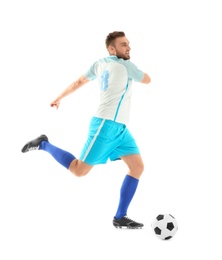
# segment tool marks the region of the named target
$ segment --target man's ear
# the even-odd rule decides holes
[[[116,55],[116,51],[114,47],[111,45],[108,46],[108,51],[110,55]]]

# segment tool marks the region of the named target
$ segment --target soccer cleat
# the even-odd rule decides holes
[[[142,228],[144,225],[141,223],[139,223],[131,219],[126,216],[122,217],[122,218],[118,220],[114,217],[113,222],[114,227],[119,228],[125,227],[131,229],[135,229]]]
[[[39,146],[42,141],[47,141],[48,143],[48,137],[46,135],[42,135],[38,137],[37,138],[32,140],[25,144],[21,151],[24,153],[30,151],[35,150],[39,150]]]

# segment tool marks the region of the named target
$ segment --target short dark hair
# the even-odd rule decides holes
[[[113,45],[114,45],[114,42],[116,38],[120,37],[124,37],[125,35],[126,34],[122,31],[115,31],[110,33],[109,33],[106,38],[105,45],[106,43],[106,48],[108,48],[108,46]]]

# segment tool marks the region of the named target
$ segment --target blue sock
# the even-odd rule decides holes
[[[72,154],[57,147],[46,141],[42,141],[40,144],[40,145],[39,149],[42,150],[46,151],[52,155],[57,162],[58,162],[66,168],[68,169],[70,165],[70,163],[76,158]]]
[[[118,209],[115,216],[116,219],[119,219],[123,217],[127,214],[127,210],[132,199],[134,195],[138,185],[139,180],[129,175],[126,175],[122,184],[120,192],[120,199]]]

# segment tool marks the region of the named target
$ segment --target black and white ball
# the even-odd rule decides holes
[[[159,214],[154,220],[151,225],[155,235],[159,238],[163,240],[168,240],[172,238],[176,233],[178,229],[178,224],[175,218],[170,214]]]

